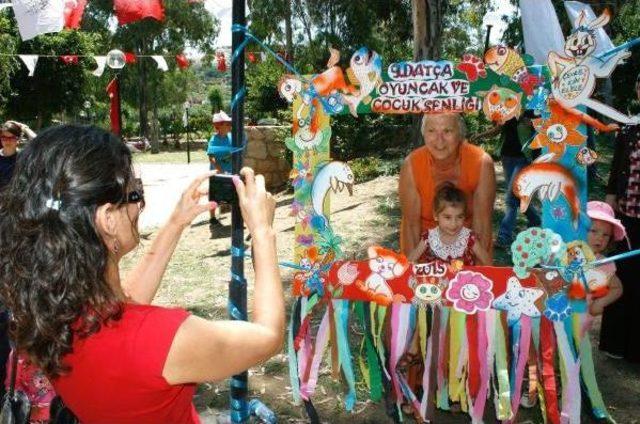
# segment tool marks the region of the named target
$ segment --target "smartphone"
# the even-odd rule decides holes
[[[232,179],[235,175],[231,174],[216,174],[209,178],[209,200],[217,202],[219,204],[231,204],[239,202],[236,189]]]

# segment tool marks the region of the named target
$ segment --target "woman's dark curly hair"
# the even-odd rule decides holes
[[[105,273],[109,252],[95,225],[96,208],[107,203],[124,204],[127,191],[134,179],[130,152],[122,142],[110,133],[96,127],[64,125],[47,129],[30,142],[19,156],[12,181],[0,197],[0,297],[13,315],[14,320],[10,332],[19,349],[25,353],[50,376],[55,377],[70,370],[63,361],[65,355],[71,352],[74,337],[85,337],[96,332],[110,320],[118,320],[122,314],[121,304],[106,280]]]

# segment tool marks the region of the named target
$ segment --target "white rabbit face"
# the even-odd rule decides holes
[[[565,42],[564,50],[567,55],[575,59],[582,59],[592,54],[596,47],[596,41],[594,36],[590,31],[582,30],[578,30],[570,35]]]

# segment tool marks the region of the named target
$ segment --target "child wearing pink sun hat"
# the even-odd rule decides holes
[[[605,258],[604,253],[612,246],[615,241],[620,241],[626,237],[626,230],[621,221],[616,218],[613,210],[609,204],[599,201],[589,201],[587,205],[587,214],[591,220],[591,226],[587,235],[587,242],[598,260]],[[585,273],[590,294],[589,313],[594,316],[603,314],[605,307],[614,303],[623,295],[622,283],[616,274],[616,267],[614,262],[609,262],[594,268],[587,269]],[[609,353],[610,357],[617,357],[617,355]]]

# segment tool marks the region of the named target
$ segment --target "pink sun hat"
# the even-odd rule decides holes
[[[620,241],[626,237],[626,230],[623,224],[615,217],[615,213],[610,205],[601,201],[589,201],[587,204],[587,215],[592,219],[604,221],[612,224],[613,229],[614,241]]]

